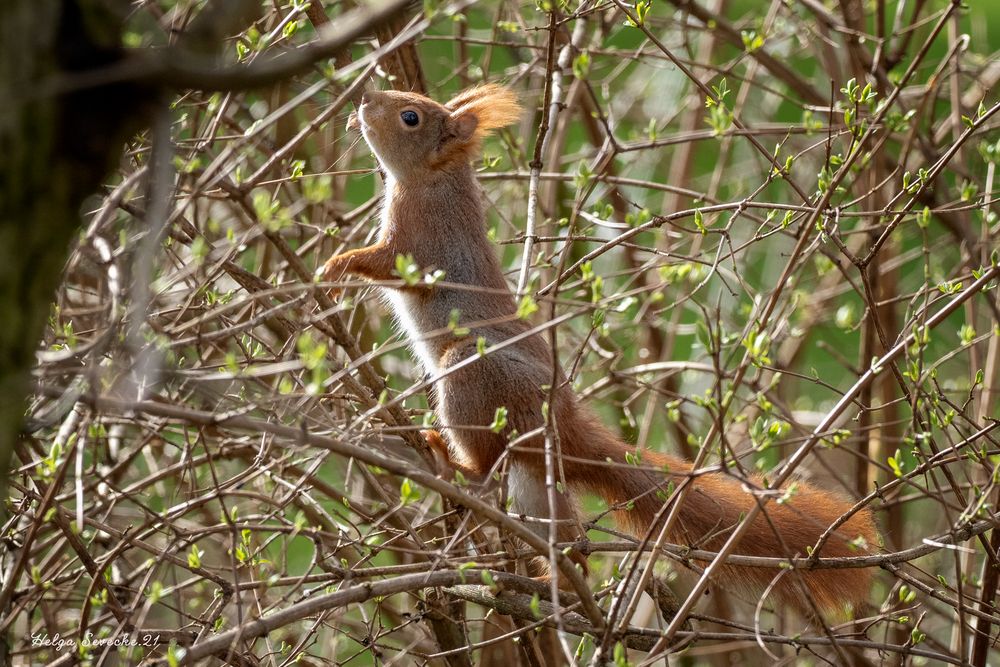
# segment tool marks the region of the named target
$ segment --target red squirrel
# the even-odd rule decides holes
[[[416,93],[368,91],[347,125],[360,129],[386,175],[379,237],[375,245],[338,254],[327,261],[322,274],[331,282],[352,274],[378,282],[397,281],[396,256],[411,256],[421,271],[443,270],[442,284],[383,288],[385,294],[416,355],[431,376],[440,431],[425,432],[429,443],[448,466],[480,481],[499,471],[506,456],[506,483],[514,514],[549,519],[550,505],[545,483],[544,428],[548,400],[562,457],[555,469],[565,476],[557,497],[555,519],[573,519],[577,514],[570,493],[585,492],[600,495],[612,508],[619,524],[636,538],[645,536],[661,513],[669,482],[679,486],[691,477],[692,465],[680,458],[643,450],[640,467],[626,461],[626,454],[636,452],[612,433],[577,399],[560,370],[553,374],[553,353],[540,334],[527,335],[533,326],[517,316],[517,304],[487,233],[483,200],[472,163],[487,132],[516,122],[521,108],[511,90],[487,84],[462,93],[443,105]],[[737,547],[738,554],[756,556],[804,556],[829,526],[849,510],[851,504],[836,495],[799,482],[787,503],[770,502]],[[702,549],[716,550],[755,501],[743,482],[721,472],[694,476],[668,539]],[[868,569],[803,570],[801,577],[782,576],[774,590],[780,600],[806,609],[793,580],[802,581],[822,610],[857,604],[868,596],[870,576]],[[875,548],[878,536],[868,509],[855,513],[831,535],[818,555],[828,557],[864,555],[864,545]],[[760,567],[725,566],[720,584],[759,592],[769,585],[779,571]],[[560,521],[557,535],[562,542],[579,539],[575,521]],[[499,434],[490,428],[500,407],[507,408],[507,425]],[[528,524],[548,539],[549,525],[543,521]],[[480,356],[483,339],[488,349],[515,338],[521,338]],[[507,445],[512,433],[538,435]],[[453,327],[456,311],[465,330]],[[586,569],[585,559],[577,553],[574,559]]]

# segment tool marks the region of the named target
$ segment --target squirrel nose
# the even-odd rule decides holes
[[[361,99],[361,104],[365,104],[369,102],[370,100],[369,91],[366,90],[362,92]]]

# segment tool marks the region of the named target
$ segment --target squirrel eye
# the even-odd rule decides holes
[[[406,110],[401,113],[401,118],[405,124],[411,127],[417,126],[419,122],[419,117],[417,113],[411,110]]]

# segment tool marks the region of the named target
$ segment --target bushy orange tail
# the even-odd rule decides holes
[[[676,522],[667,537],[672,542],[716,552],[756,502],[749,486],[761,487],[759,478],[751,478],[748,484],[719,472],[691,477],[692,464],[674,457],[644,451],[639,466],[626,464],[626,452],[633,451],[598,424],[590,424],[580,432],[590,440],[585,450],[595,452],[597,461],[616,461],[625,465],[613,467],[579,466],[578,471],[588,469],[585,473],[572,475],[578,484],[603,497],[612,507],[627,508],[616,511],[616,517],[625,530],[640,539],[651,533],[654,541],[669,511],[662,508],[671,488],[689,485]],[[801,481],[787,486],[780,500],[772,498],[741,539],[733,554],[761,557],[805,557],[829,527],[847,513],[852,504],[833,493],[818,489]],[[871,576],[869,568],[800,570],[793,572],[770,568],[726,565],[718,576],[724,586],[759,595],[781,574],[771,593],[781,602],[806,610],[809,606],[802,596],[803,585],[821,610],[830,611],[856,605],[867,598]],[[878,546],[878,534],[869,510],[857,512],[829,536],[818,553],[820,557],[863,556]],[[659,468],[669,473],[654,473],[648,468]]]

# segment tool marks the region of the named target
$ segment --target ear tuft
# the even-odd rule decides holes
[[[450,117],[454,122],[472,128],[468,140],[479,142],[491,130],[515,123],[520,118],[521,108],[513,91],[495,84],[486,84],[461,92],[444,106],[451,111]],[[464,119],[474,117],[475,123]]]

